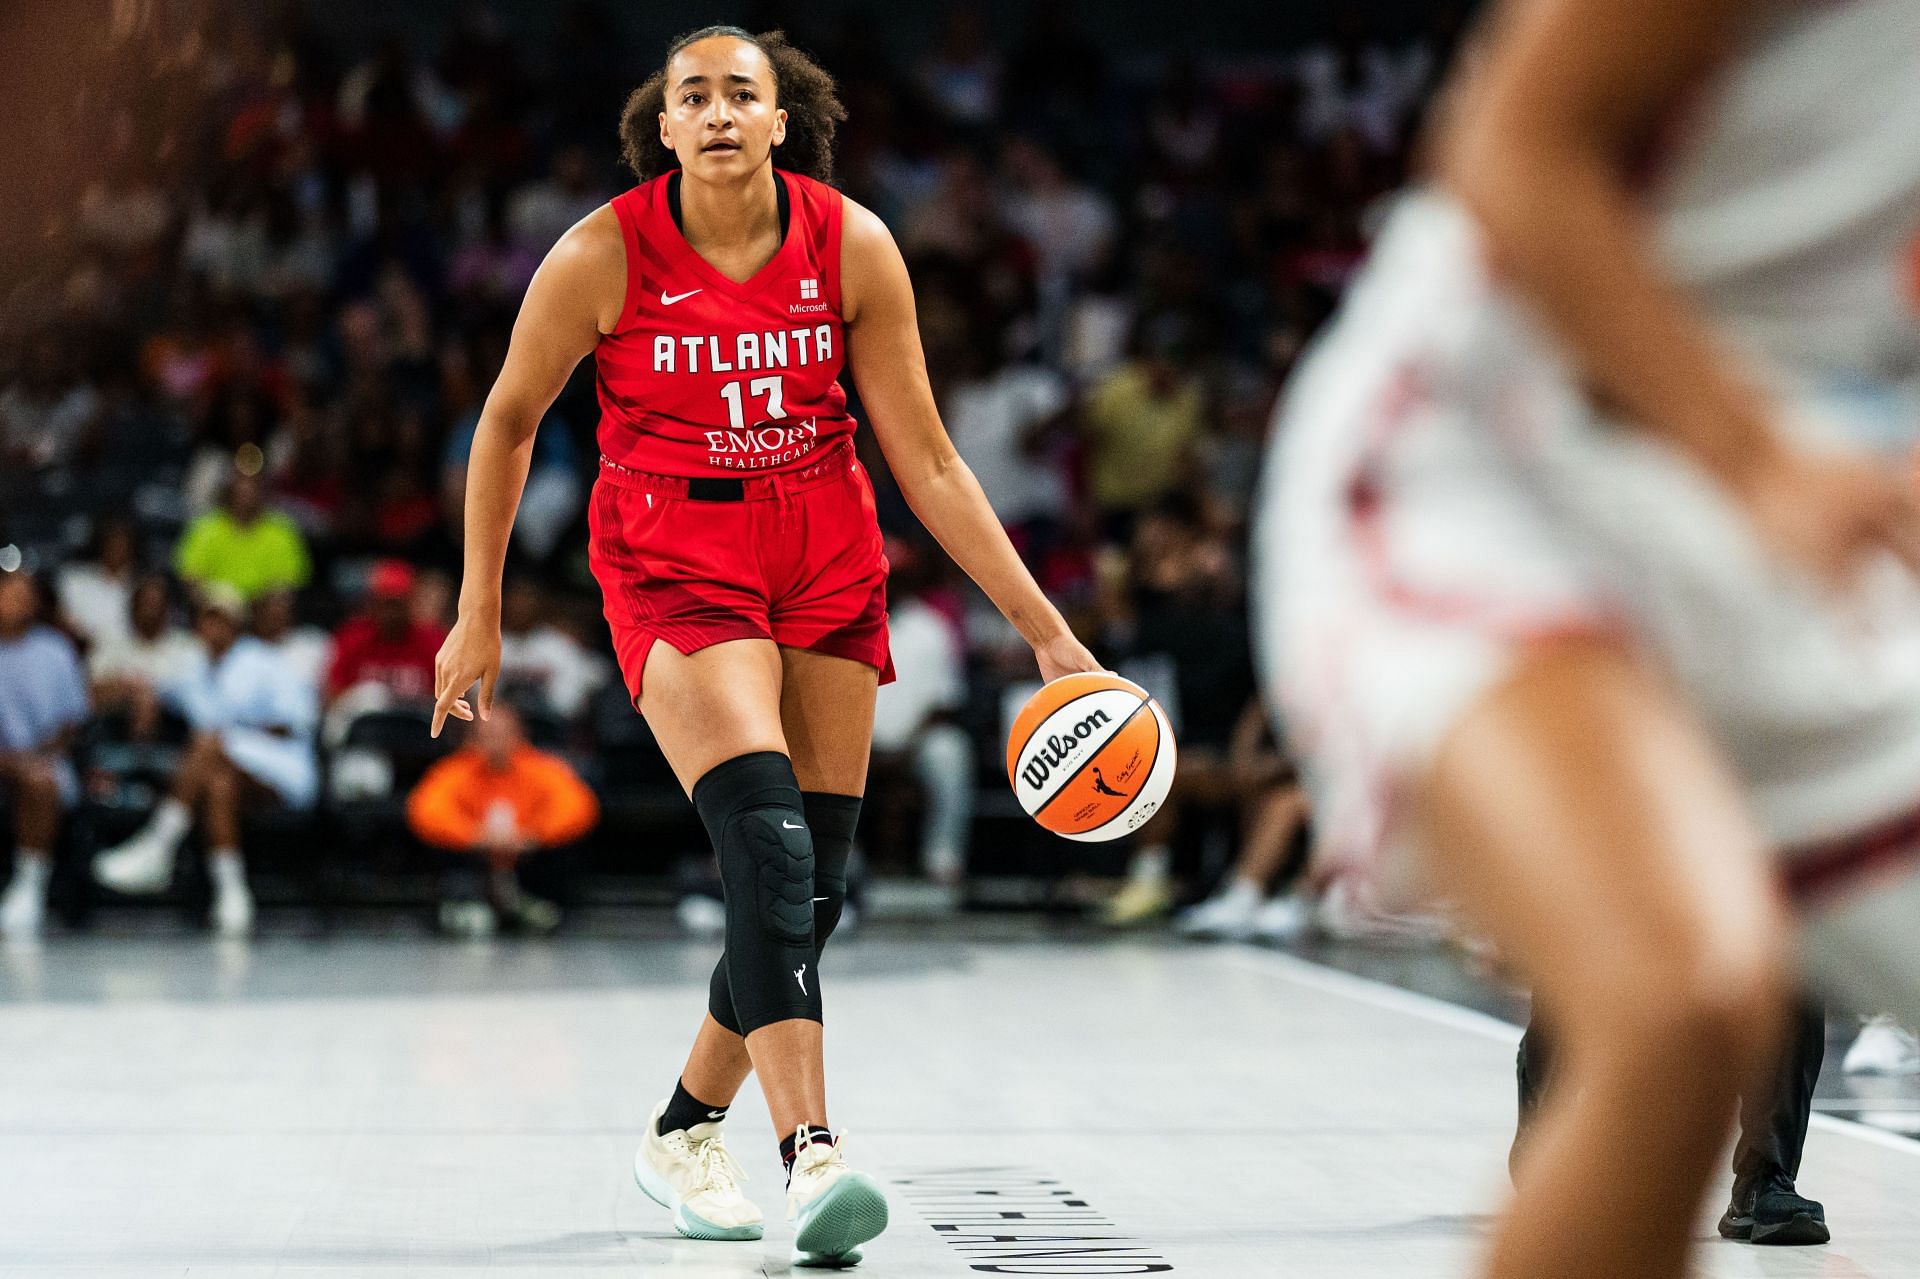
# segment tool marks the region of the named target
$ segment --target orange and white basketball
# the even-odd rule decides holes
[[[1144,689],[1128,680],[1108,673],[1075,673],[1045,684],[1026,704],[1015,718],[1007,753],[1009,779],[1025,811],[1049,831],[1079,841],[1106,841],[1138,829],[1163,804],[1173,780],[1176,752],[1171,728],[1162,708]]]

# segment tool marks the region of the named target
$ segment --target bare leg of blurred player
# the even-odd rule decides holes
[[[1532,980],[1563,1035],[1565,1073],[1535,1136],[1486,1272],[1495,1279],[1602,1273],[1613,1279],[1678,1279],[1686,1273],[1691,1227],[1732,1117],[1734,1098],[1773,1061],[1784,1021],[1783,914],[1764,866],[1761,842],[1713,751],[1668,691],[1624,651],[1599,641],[1569,641],[1538,650],[1455,726],[1414,798],[1436,881]]]

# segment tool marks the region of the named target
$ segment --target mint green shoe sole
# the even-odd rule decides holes
[[[795,1249],[789,1263],[795,1269],[827,1269],[832,1270],[849,1269],[859,1265],[863,1258],[863,1253],[858,1247],[842,1254],[806,1253]]]
[[[889,1222],[888,1204],[878,1185],[866,1173],[848,1173],[827,1190],[798,1224],[792,1265],[810,1268],[842,1268],[857,1264],[861,1257],[858,1246],[882,1234]]]
[[[764,1228],[760,1223],[731,1227],[721,1226],[707,1221],[679,1206],[673,1204],[670,1190],[643,1159],[637,1156],[634,1163],[634,1177],[636,1184],[647,1197],[671,1212],[675,1230],[684,1237],[712,1241],[751,1241],[763,1238]]]

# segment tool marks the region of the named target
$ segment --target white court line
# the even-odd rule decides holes
[[[1232,964],[1285,978],[1295,984],[1395,1012],[1404,1013],[1517,1047],[1523,1029],[1499,1018],[1434,997],[1323,965],[1283,952],[1235,947],[1221,950],[1218,957]],[[1914,1157],[1920,1157],[1920,1141],[1877,1127],[1817,1112],[1811,1116],[1812,1125]]]

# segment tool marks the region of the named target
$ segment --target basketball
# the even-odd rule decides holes
[[[1176,752],[1172,731],[1163,709],[1143,688],[1124,678],[1106,673],[1074,673],[1048,683],[1031,697],[1015,719],[1007,754],[1009,779],[1025,811],[1049,831],[1072,840],[1096,842],[1114,839],[1138,829],[1156,812],[1168,794],[1175,770]]]

